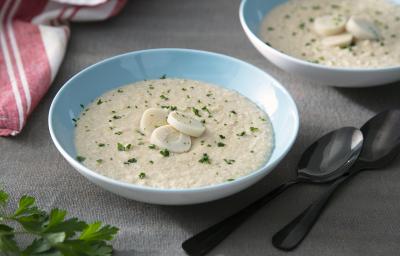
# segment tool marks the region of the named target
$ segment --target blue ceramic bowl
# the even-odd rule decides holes
[[[151,203],[176,205],[200,203],[217,199],[233,194],[255,183],[271,171],[287,153],[295,140],[299,126],[299,120],[296,106],[290,95],[274,78],[257,68],[247,63],[231,57],[215,53],[185,49],[154,49],[128,53],[107,59],[91,66],[78,73],[65,84],[54,98],[49,113],[49,127],[52,138],[57,148],[66,160],[80,173],[94,183],[105,189],[130,199]],[[188,189],[160,189],[136,185],[114,180],[96,173],[75,160],[76,156],[74,141],[74,124],[72,120],[80,115],[81,109],[80,104],[87,105],[94,99],[106,92],[122,85],[146,79],[156,79],[164,74],[171,77],[199,80],[235,90],[248,98],[269,114],[272,122],[275,134],[275,147],[271,157],[267,163],[258,170],[232,182],[204,187]]]
[[[322,85],[326,85],[344,87],[365,87],[385,84],[400,80],[400,65],[391,67],[373,68],[351,68],[331,67],[313,63],[290,56],[275,49],[267,45],[259,36],[260,26],[265,15],[275,7],[288,1],[289,0],[242,0],[239,11],[239,15],[242,26],[247,36],[256,49],[265,57],[274,64],[284,70],[291,74],[296,74],[317,82]],[[388,0],[396,4],[400,4],[400,0]]]

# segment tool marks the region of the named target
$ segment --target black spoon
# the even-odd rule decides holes
[[[334,131],[327,134],[312,144],[304,153],[298,165],[297,178],[279,186],[266,195],[241,210],[235,214],[214,225],[183,242],[182,247],[188,255],[204,255],[217,245],[242,223],[263,206],[294,184],[303,183],[326,183],[334,180],[346,173],[358,157],[361,151],[363,140],[362,133],[358,129],[351,127],[346,127]]]
[[[287,251],[292,250],[297,247],[309,232],[324,209],[334,191],[346,180],[363,170],[378,169],[385,167],[388,164],[400,153],[400,110],[389,110],[381,113],[375,116],[365,123],[361,128],[364,138],[363,148],[359,157],[355,164],[350,170],[348,174],[335,181],[322,196],[291,222],[273,236],[272,242],[275,247]]]

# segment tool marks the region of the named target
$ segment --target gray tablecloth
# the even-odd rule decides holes
[[[0,138],[0,181],[14,199],[24,194],[30,194],[39,198],[39,204],[46,208],[56,207],[68,209],[71,215],[76,215],[87,220],[101,220],[122,228],[114,244],[117,249],[134,249],[138,255],[182,255],[181,242],[190,236],[236,211],[282,182],[294,177],[297,162],[303,150],[314,140],[330,130],[344,126],[359,126],[375,113],[388,108],[400,107],[400,83],[380,87],[363,89],[342,89],[325,87],[281,71],[263,58],[248,41],[240,25],[238,14],[239,0],[136,0],[131,0],[119,16],[109,21],[97,23],[76,24],[72,25],[72,38],[69,44],[66,56],[59,73],[50,90],[30,118],[23,132],[15,138]],[[273,75],[289,90],[298,105],[301,117],[301,127],[298,139],[290,153],[274,171],[259,183],[240,193],[225,199],[200,205],[172,207],[151,205],[127,200],[103,190],[92,184],[80,175],[61,157],[50,139],[47,122],[48,110],[53,97],[65,81],[83,68],[107,57],[130,51],[161,47],[178,47],[199,49],[218,52],[236,57],[252,63]],[[210,255],[361,255],[400,255],[400,158],[393,165],[379,172],[365,172],[357,177],[340,190],[302,245],[293,253],[284,253],[274,248],[271,243],[272,235],[302,210],[323,191],[323,187],[309,185],[299,186],[288,191],[255,215],[213,251]]]

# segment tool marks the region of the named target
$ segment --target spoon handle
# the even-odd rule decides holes
[[[294,249],[301,243],[313,226],[321,214],[328,202],[331,197],[336,190],[342,183],[354,175],[350,174],[342,177],[335,181],[328,189],[318,200],[313,203],[299,215],[283,228],[279,231],[273,236],[272,241],[273,245],[279,249],[287,251],[290,251]]]
[[[281,185],[270,192],[233,215],[212,226],[208,228],[188,239],[182,243],[182,247],[186,252],[189,256],[195,256],[204,255],[216,246],[222,241],[233,231],[244,222],[247,218],[251,216],[258,210],[263,206],[276,197],[284,191],[291,186],[300,182],[301,181],[295,180]]]

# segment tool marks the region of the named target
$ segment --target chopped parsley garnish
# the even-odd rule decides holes
[[[97,102],[97,105],[99,105],[103,103],[103,102],[100,98]]]
[[[106,145],[103,143],[99,143],[98,146],[100,147],[104,147]]]
[[[118,151],[126,151],[130,149],[131,149],[132,145],[131,144],[127,144],[125,147],[123,144],[119,143],[117,143],[117,147]]]
[[[81,103],[80,106],[83,110],[84,106],[83,103],[82,105]]]
[[[103,163],[103,160],[102,159],[98,159],[95,161],[99,164]]]
[[[204,153],[202,157],[199,161],[200,163],[211,164],[211,162],[207,153]]]
[[[305,23],[303,22],[299,24],[299,28],[302,29],[306,28],[305,27]]]
[[[154,164],[154,161],[152,160],[149,161],[150,164]]]
[[[201,116],[198,109],[194,107],[192,107],[192,110],[195,115],[199,117],[201,117]]]
[[[220,142],[218,142],[217,145],[219,147],[224,147],[226,145],[224,143]]]
[[[209,117],[211,117],[211,113],[207,107],[205,106],[201,108],[203,109],[202,110],[207,112],[209,115]]]
[[[236,111],[232,110],[229,112],[236,115],[238,113]]]
[[[147,147],[151,149],[156,149],[156,145],[154,144],[152,144]]]
[[[164,74],[159,78],[162,79],[166,79],[166,74]]]
[[[247,132],[243,131],[240,133],[236,135],[239,136],[243,136],[247,134],[245,133]]]
[[[223,139],[227,138],[223,135],[220,135],[218,136],[222,139]]]
[[[129,159],[125,162],[123,163],[125,164],[129,164],[138,162],[137,161],[137,159],[135,158],[131,158]]]
[[[139,130],[136,130],[137,133],[143,136],[144,136],[146,135]]]
[[[254,127],[250,127],[250,131],[252,132],[256,132],[259,131],[259,128]]]
[[[275,28],[271,27],[266,28],[269,30],[267,31],[274,31],[274,29]]]
[[[122,89],[118,89],[117,92],[119,93],[123,93],[123,90]]]
[[[184,88],[181,88],[182,91],[186,91],[188,89]]]
[[[124,132],[121,131],[118,131],[118,132],[113,133],[116,135],[120,135]]]
[[[200,121],[202,122],[201,123],[205,124],[206,122],[206,120],[204,119]]]
[[[231,182],[235,180],[236,179],[231,178],[226,180],[228,181],[226,182]]]
[[[82,162],[86,160],[86,158],[82,156],[79,156],[79,154],[76,158],[76,159],[78,162]]]
[[[226,164],[230,165],[234,163],[236,161],[233,159],[225,159],[223,160],[227,163]]]
[[[143,172],[142,172],[138,175],[139,179],[144,179],[146,176],[147,175]]]
[[[267,119],[262,117],[259,117],[260,120],[265,122],[266,120],[267,122]]]
[[[122,117],[123,116],[115,115],[114,114],[113,119],[121,119]]]
[[[168,109],[172,111],[178,110],[177,109],[177,107],[172,105],[164,105],[160,107],[164,109]]]
[[[160,95],[160,98],[164,100],[168,100],[169,98],[164,95]]]
[[[170,153],[168,149],[164,149],[160,151],[161,152],[159,153],[165,157],[169,157]]]

